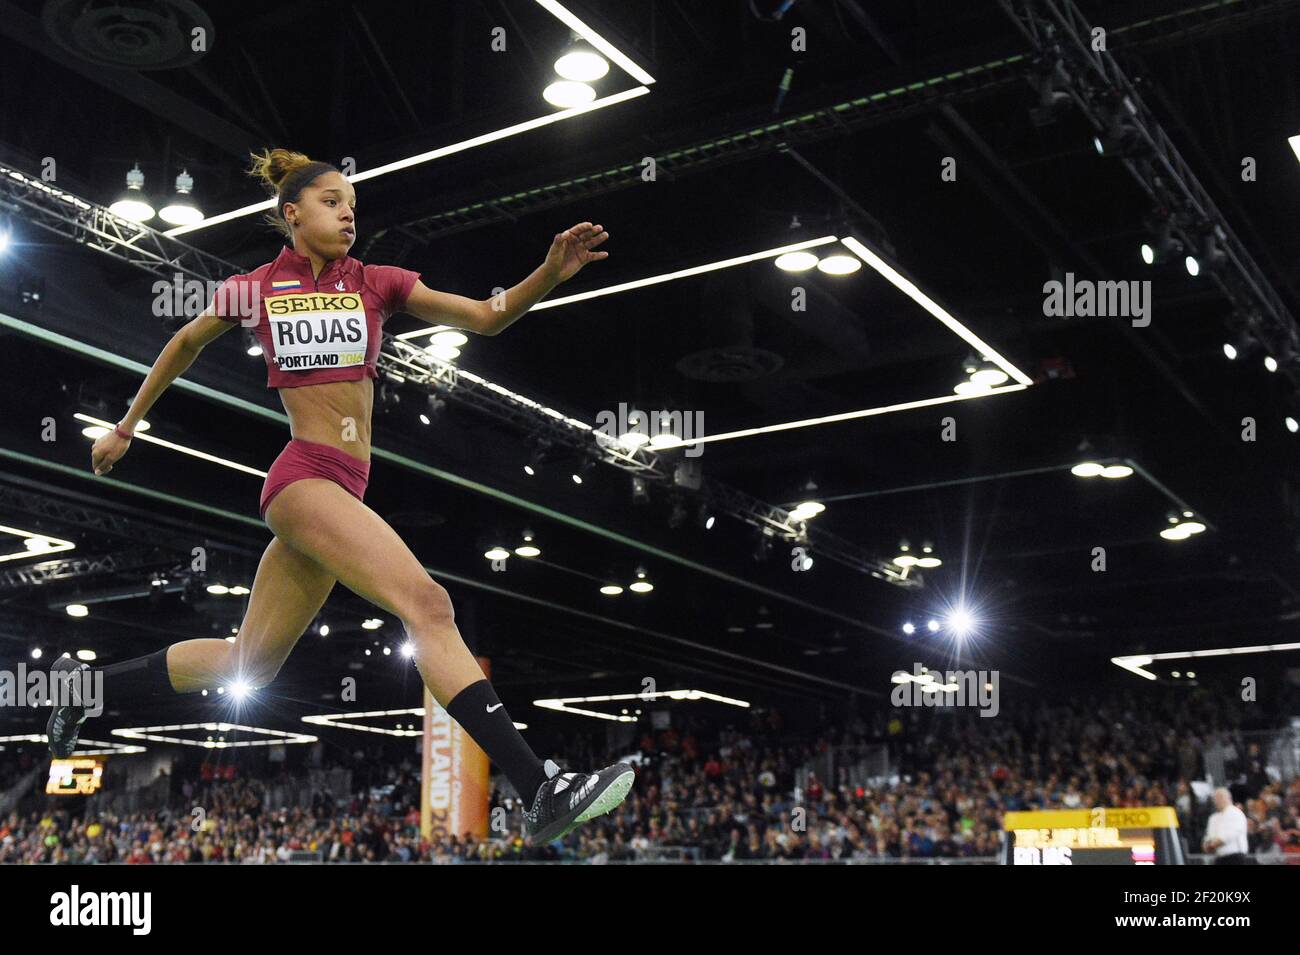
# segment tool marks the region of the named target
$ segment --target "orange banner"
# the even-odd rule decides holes
[[[421,832],[426,841],[439,829],[448,834],[463,837],[469,833],[483,840],[488,836],[489,783],[490,771],[488,756],[433,698],[426,687],[424,698],[425,713],[423,727],[422,766]],[[478,661],[486,677],[490,676],[490,661],[479,656]]]

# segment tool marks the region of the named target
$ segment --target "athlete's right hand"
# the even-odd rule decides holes
[[[91,449],[92,457],[92,468],[97,476],[108,473],[116,462],[125,454],[130,445],[130,439],[124,439],[115,432],[110,430],[95,441]]]

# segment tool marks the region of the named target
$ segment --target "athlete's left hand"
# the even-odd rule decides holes
[[[557,284],[568,280],[589,262],[607,258],[608,251],[592,251],[609,237],[601,225],[584,221],[555,236],[546,257],[543,267]]]

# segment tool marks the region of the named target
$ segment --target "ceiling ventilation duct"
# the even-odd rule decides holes
[[[214,32],[212,21],[198,5],[187,0],[47,0],[42,16],[46,32],[60,47],[78,57],[100,66],[136,70],[174,69],[196,62],[213,46]],[[194,29],[204,29],[204,48],[196,51],[193,43]]]
[[[676,368],[685,376],[695,380],[724,383],[751,381],[774,373],[784,365],[783,356],[754,344],[754,319],[747,276],[743,270],[737,270],[734,274],[713,276],[704,289],[699,306],[700,323],[703,347],[686,355],[677,361]]]

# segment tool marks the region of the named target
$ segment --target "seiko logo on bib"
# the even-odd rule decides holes
[[[278,368],[285,371],[351,367],[364,364],[368,342],[368,330],[365,311],[360,295],[356,293],[317,293],[272,296],[264,299],[274,348],[274,360]]]

